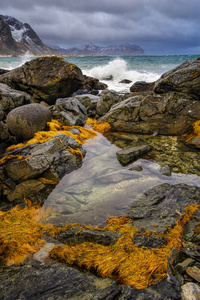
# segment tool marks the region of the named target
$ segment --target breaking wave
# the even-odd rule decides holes
[[[87,70],[83,70],[83,73],[89,76],[91,76],[97,78],[103,82],[107,84],[109,89],[113,89],[117,91],[122,91],[127,92],[132,84],[137,81],[142,81],[151,82],[157,80],[160,76],[160,74],[147,71],[143,70],[140,71],[128,68],[128,64],[124,59],[120,58],[115,58],[115,59],[103,65],[93,67],[92,69]],[[131,83],[129,84],[120,83],[122,79],[127,79],[131,81]]]

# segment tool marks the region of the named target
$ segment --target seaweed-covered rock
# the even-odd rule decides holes
[[[18,68],[4,74],[0,75],[0,82],[4,83],[15,89],[28,92],[35,100],[39,101],[43,100],[49,104],[53,104],[57,98],[66,97],[70,95],[81,87],[84,83],[85,79],[80,69],[76,65],[69,63],[64,59],[56,56],[50,57],[43,57],[37,58],[25,63],[24,65]]]
[[[66,150],[69,146],[74,149],[80,148],[84,156],[84,152],[81,146],[73,138],[63,134],[57,134],[50,140],[46,142],[41,144],[37,143],[26,146],[9,152],[4,155],[18,155],[26,157],[26,159],[13,160],[9,160],[2,165],[1,166],[2,173],[6,174],[6,176],[16,182],[20,182],[37,177],[43,173],[48,170],[55,178],[60,179],[66,174],[76,169],[81,165],[82,161],[80,157],[76,155],[73,155],[70,151]]]
[[[32,103],[33,104],[29,104],[18,107],[12,110],[8,115],[6,121],[8,129],[11,133],[12,135],[16,136],[22,140],[28,140],[32,138],[36,132],[45,130],[47,124],[51,119],[51,113],[49,109],[43,105],[42,104]]]

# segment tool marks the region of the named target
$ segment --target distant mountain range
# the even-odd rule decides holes
[[[116,46],[110,46],[102,47],[95,45],[92,43],[88,44],[85,44],[80,46],[67,49],[61,49],[61,53],[62,52],[66,54],[79,55],[127,55],[143,55],[145,54],[143,49],[137,45],[132,45],[128,43]]]
[[[128,43],[117,46],[110,46],[102,47],[95,45],[91,43],[67,49],[54,49],[44,44],[36,33],[29,24],[23,23],[19,21],[13,17],[8,16],[0,15],[0,55],[23,55],[28,51],[34,55],[52,54],[81,55],[143,55],[145,54],[143,49],[137,45],[132,45]]]

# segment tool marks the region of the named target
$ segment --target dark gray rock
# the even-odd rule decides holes
[[[0,121],[0,142],[8,139],[9,135],[7,125],[2,121]]]
[[[24,92],[10,88],[8,85],[1,83],[0,84],[0,104],[3,111],[4,112],[7,114],[8,113],[13,109],[19,106],[31,103],[32,99],[32,97],[28,94],[25,92]]]
[[[163,297],[163,299],[180,299],[181,284],[180,283],[175,277],[171,275],[167,275],[163,281],[153,286],[151,286],[151,289],[155,290],[158,292],[160,292]]]
[[[200,149],[200,137],[195,137],[193,138],[189,141],[185,143],[188,147]]]
[[[134,243],[139,247],[144,246],[142,247],[153,248],[159,248],[165,244],[166,242],[166,240],[161,237],[157,237],[152,234],[147,236],[148,235],[143,235],[139,233],[134,236]]]
[[[139,81],[135,82],[130,88],[130,91],[133,92],[141,92],[152,91],[154,86],[155,82],[152,82],[148,83],[144,81]]]
[[[190,242],[189,242],[187,243],[186,244],[183,250],[184,255],[185,254],[189,257],[199,262],[200,262],[200,246]]]
[[[86,299],[90,300],[94,299],[103,300],[128,300],[132,299],[139,300],[173,300],[180,299],[180,285],[176,279],[171,276],[169,276],[156,286],[146,289],[139,289],[129,286],[122,286],[118,285],[111,279],[102,279],[79,271],[59,264],[43,265],[35,262],[34,264],[0,269],[0,279],[1,299],[8,300],[18,299],[29,300],[37,300],[58,299],[79,300]]]
[[[0,103],[0,120],[1,122],[4,118],[4,114],[3,107]]]
[[[109,90],[105,89],[107,90],[102,91],[100,95],[99,99],[97,103],[96,111],[99,116],[101,116],[108,112],[111,107],[115,104],[122,101],[122,99],[119,94],[115,91]]]
[[[100,97],[95,95],[89,94],[84,94],[86,95],[81,95],[75,96],[83,105],[87,110],[88,116],[93,112],[94,116],[96,112],[97,101],[98,103],[99,98]]]
[[[166,184],[161,184],[147,191],[142,195],[138,197],[136,201],[132,204],[131,208],[127,211],[126,215],[133,219],[134,219],[134,225],[138,228],[146,230],[151,230],[159,232],[167,232],[165,226],[169,226],[171,227],[175,224],[177,219],[180,215],[184,213],[185,209],[188,205],[195,204],[199,201],[200,195],[200,187],[190,186],[183,184],[172,185]]]
[[[28,199],[30,195],[34,194],[38,194],[41,190],[45,188],[45,185],[43,184],[39,181],[34,179],[29,179],[31,180],[27,180],[15,186],[14,190],[10,193],[8,194],[7,199],[11,202],[15,201],[16,202],[20,202],[24,199]]]
[[[140,157],[144,154],[150,151],[151,148],[147,145],[143,145],[139,146],[126,148],[121,150],[116,153],[117,157],[120,162],[121,163],[125,165],[130,163],[136,159]]]
[[[45,130],[47,124],[51,119],[51,113],[49,109],[41,104],[33,103],[29,104],[18,107],[12,110],[8,115],[6,121],[8,129],[11,133],[12,135],[16,136],[22,140],[28,140],[32,138],[36,132]]]
[[[75,244],[79,243],[88,242],[96,243],[106,245],[106,246],[116,242],[117,240],[121,235],[120,233],[114,233],[105,231],[91,230],[87,229],[85,230],[79,229],[75,229],[71,228],[62,232],[58,235],[58,240],[63,243],[71,245],[71,244]]]
[[[52,56],[50,57],[43,57],[37,58],[25,63],[24,65],[18,68],[4,74],[0,76],[0,82],[8,85],[12,88],[19,90],[28,92],[35,100],[40,101],[44,101],[50,104],[54,104],[57,98],[66,97],[70,96],[74,92],[84,85],[85,79],[80,69],[76,65],[69,63],[64,59],[56,56]]]
[[[141,165],[136,165],[138,166],[134,166],[129,169],[131,171],[137,171],[138,172],[143,171],[143,169]]]
[[[181,274],[185,273],[186,269],[189,267],[194,265],[195,261],[194,259],[188,258],[186,259],[180,263],[179,263],[175,266],[174,271],[175,273],[179,273]]]
[[[200,101],[192,101],[182,94],[170,93],[171,94],[159,95],[152,95],[144,96],[140,95],[132,97],[112,106],[110,110],[101,118],[101,122],[108,122],[111,126],[112,130],[115,131],[134,133],[152,134],[156,132],[163,135],[181,135],[191,130],[193,123],[200,119]]]
[[[69,97],[71,98],[61,98],[57,99],[55,105],[53,109],[53,117],[54,119],[58,119],[63,125],[72,126],[76,125],[79,126],[84,126],[87,118],[87,111],[84,105],[77,99],[73,97]]]
[[[84,152],[85,153],[81,146],[71,137],[67,136],[63,134],[58,134],[52,139],[46,142],[41,144],[37,143],[26,146],[6,153],[7,156],[8,154],[15,155],[23,155],[28,158],[24,160],[20,160],[8,161],[2,165],[1,169],[2,168],[9,178],[16,182],[21,182],[28,179],[36,178],[40,175],[47,171],[54,177],[60,180],[64,175],[78,168],[83,163],[80,157],[72,154],[70,151],[66,150],[69,146],[74,149],[80,148],[84,156]]]
[[[167,165],[163,165],[160,170],[161,175],[170,176],[171,176],[171,171],[169,166]]]
[[[183,63],[177,67],[163,74],[160,79],[158,79],[155,83],[154,92],[158,93],[158,94],[171,92],[172,91],[180,92],[185,94],[189,94],[194,99],[199,100],[200,92],[199,88],[200,82],[200,61],[198,60],[192,61],[194,60],[190,60]]]
[[[123,83],[128,84],[132,82],[132,81],[128,79],[124,79],[122,80],[118,83]]]
[[[82,273],[74,269],[63,266],[56,265],[46,266],[35,265],[33,266],[28,265],[28,266],[8,268],[5,273],[3,270],[0,274],[0,279],[1,299],[7,300],[20,299],[28,300],[62,299],[91,299],[95,297],[98,299],[115,299],[120,293],[120,286],[117,286],[113,280],[107,279],[99,279],[94,276]]]

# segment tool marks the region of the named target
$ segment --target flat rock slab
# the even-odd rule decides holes
[[[166,232],[166,226],[172,227],[176,222],[179,217],[184,213],[187,206],[192,204],[196,204],[200,198],[200,187],[191,186],[184,184],[170,185],[166,183],[154,187],[138,197],[136,201],[132,204],[131,208],[127,211],[126,215],[134,220],[134,224],[137,228],[147,230],[151,230],[156,231],[162,233]]]
[[[142,155],[150,151],[150,146],[146,145],[140,145],[142,146],[132,147],[124,149],[121,150],[116,153],[117,157],[120,162],[121,163],[125,165],[132,162],[132,161],[136,159]]]
[[[31,300],[60,299],[93,300],[91,299],[123,300],[134,299],[147,300],[180,299],[180,285],[174,277],[168,275],[159,285],[146,289],[137,289],[133,287],[117,285],[112,279],[102,279],[95,276],[86,274],[79,271],[59,264],[52,265],[42,265],[39,263],[35,262],[34,265],[29,265],[14,267],[0,269],[0,281],[1,299],[11,300],[16,299]]]
[[[194,266],[190,267],[189,266],[186,270],[187,274],[191,277],[193,278],[198,282],[200,282],[200,269],[198,267]]]

